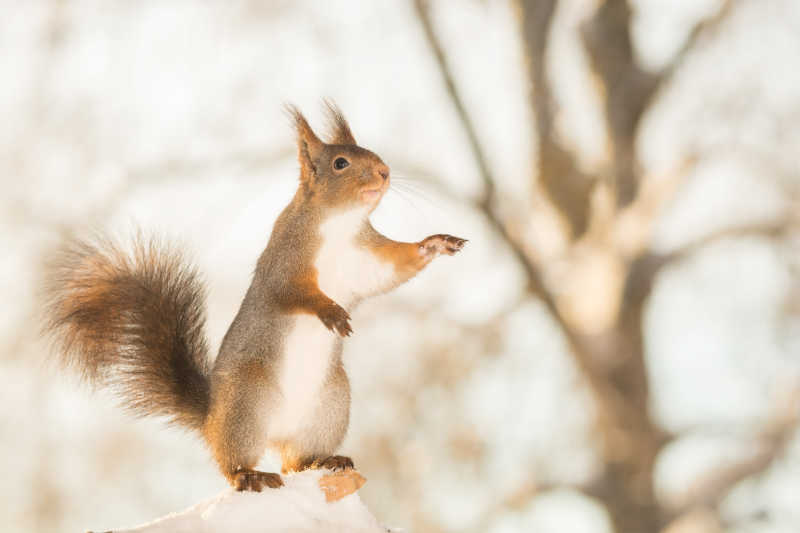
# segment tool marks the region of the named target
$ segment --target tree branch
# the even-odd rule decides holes
[[[652,105],[659,91],[666,86],[704,36],[717,29],[732,11],[733,1],[726,0],[716,14],[698,23],[692,30],[681,48],[670,63],[661,72],[654,74],[646,71],[639,66],[630,36],[631,11],[627,0],[606,0],[583,26],[581,32],[584,44],[591,61],[592,68],[604,85],[606,98],[605,103],[609,132],[613,145],[614,182],[618,204],[624,206],[631,202],[637,194],[639,174],[635,144],[639,124],[646,110]]]
[[[442,46],[433,27],[426,0],[414,0],[418,17],[423,27],[427,41],[434,55],[451,101],[455,108],[460,121],[470,141],[470,146],[485,188],[484,195],[477,205],[483,212],[491,226],[508,246],[526,274],[529,291],[539,297],[563,333],[570,352],[574,357],[580,369],[594,391],[603,387],[597,379],[599,377],[591,369],[591,362],[583,349],[581,337],[570,328],[558,307],[553,293],[547,288],[542,272],[527,254],[521,236],[513,234],[497,213],[494,202],[496,192],[494,179],[478,139],[472,122],[457,88]]]
[[[665,253],[650,252],[643,255],[632,263],[627,276],[624,295],[624,305],[629,305],[647,298],[651,291],[656,277],[663,267],[690,256],[708,246],[726,239],[753,237],[761,237],[771,239],[777,239],[784,236],[798,225],[797,217],[790,212],[774,219],[750,224],[726,227],[702,236],[688,242],[672,251]]]
[[[766,471],[774,462],[780,458],[794,435],[800,420],[800,411],[797,406],[800,399],[800,388],[790,392],[776,409],[771,419],[765,428],[755,439],[759,448],[757,452],[739,461],[721,467],[700,479],[687,491],[686,500],[690,509],[702,505],[716,510],[728,492],[740,481]],[[688,508],[682,508],[679,514],[686,512]]]
[[[656,82],[655,90],[658,91],[663,87],[668,86],[674,75],[683,65],[688,57],[702,39],[710,33],[716,32],[723,22],[729,17],[733,10],[733,2],[730,0],[724,0],[722,5],[716,13],[698,22],[692,29],[681,47],[670,62],[659,73]]]
[[[626,0],[606,0],[599,7],[592,18],[586,21],[581,28],[581,35],[593,70],[605,88],[605,112],[613,153],[613,183],[618,206],[623,207],[633,201],[638,189],[638,165],[636,161],[635,140],[640,120],[656,85],[656,77],[640,68],[636,59],[630,32],[631,10]]]
[[[427,0],[415,0],[414,3],[419,20],[423,28],[426,39],[436,60],[441,75],[452,104],[467,136],[470,148],[484,186],[484,192],[481,202],[484,211],[488,212],[492,211],[492,204],[495,198],[495,183],[486,158],[480,146],[475,127],[457,90],[452,72],[446,60],[443,48],[433,27],[429,12]]]
[[[538,178],[553,205],[563,214],[570,226],[573,236],[578,237],[586,231],[590,215],[590,197],[595,178],[580,171],[573,155],[557,142],[553,126],[554,114],[554,105],[547,70],[547,52],[550,30],[557,6],[557,0],[521,0],[520,5],[522,16],[522,32],[531,83],[530,105],[535,116],[538,140]]]

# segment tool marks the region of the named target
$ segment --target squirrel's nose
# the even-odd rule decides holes
[[[389,178],[389,168],[385,166],[381,166],[376,169],[377,174],[385,181]]]

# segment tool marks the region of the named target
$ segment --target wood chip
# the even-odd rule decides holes
[[[355,492],[363,486],[366,480],[360,473],[354,470],[345,470],[324,475],[319,481],[320,488],[325,493],[327,502],[337,501],[346,496]]]

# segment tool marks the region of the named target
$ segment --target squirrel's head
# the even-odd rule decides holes
[[[297,133],[298,155],[300,166],[300,188],[309,199],[327,208],[344,209],[364,207],[369,213],[377,206],[389,185],[389,168],[375,153],[358,146],[347,122],[338,108],[332,102],[325,102],[330,124],[330,131],[326,142],[322,141],[314,132],[303,115],[296,107],[287,104],[287,110],[293,119]]]

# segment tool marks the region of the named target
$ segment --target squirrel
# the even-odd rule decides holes
[[[267,450],[280,454],[282,474],[313,468],[340,470],[354,468],[351,458],[335,455],[349,425],[350,387],[342,360],[343,338],[352,335],[350,312],[362,299],[388,291],[409,280],[439,255],[460,252],[466,240],[441,233],[416,242],[396,242],[379,233],[368,220],[390,185],[390,168],[374,153],[358,145],[345,118],[335,104],[326,101],[331,135],[323,143],[296,106],[286,105],[296,131],[300,177],[295,195],[277,219],[265,250],[258,259],[252,282],[212,364],[205,335],[205,288],[195,268],[185,261],[180,251],[153,238],[135,237],[132,253],[106,239],[73,241],[52,259],[48,276],[45,332],[54,339],[64,365],[76,368],[87,381],[112,388],[130,411],[139,416],[166,416],[169,422],[201,433],[222,473],[237,491],[255,491],[283,486],[281,475],[254,469]]]

